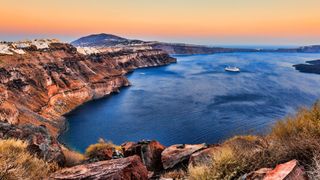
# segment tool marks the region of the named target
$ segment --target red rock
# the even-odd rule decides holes
[[[300,167],[298,161],[296,160],[292,160],[286,163],[277,165],[276,168],[268,172],[267,173],[263,180],[305,180],[307,179],[304,171],[303,168]]]
[[[132,156],[130,157],[103,161],[87,164],[75,166],[70,168],[66,168],[58,171],[51,175],[49,179],[53,179],[60,180],[64,179],[73,180],[77,179],[78,180],[84,179],[89,180],[104,180],[108,179],[119,180],[148,180],[148,172],[146,168],[142,163],[140,158],[137,156]]]
[[[47,87],[48,95],[50,97],[54,96],[53,95],[58,93],[58,87],[55,85],[51,85]]]
[[[254,180],[259,180],[263,179],[266,175],[266,174],[272,170],[271,168],[262,168],[258,170],[245,175],[241,178],[239,179]]]
[[[6,89],[5,91],[5,88],[0,86],[0,105],[7,100],[8,96],[8,93]]]
[[[173,145],[165,149],[162,153],[162,157],[161,158],[164,169],[168,169],[172,168],[177,165],[185,162],[186,161],[188,162],[189,159],[192,154],[196,152],[206,148],[207,147],[205,144],[189,145],[184,145],[180,144],[182,145]]]
[[[12,123],[10,124],[18,124],[19,122],[20,121],[16,118],[19,116],[19,112],[15,104],[12,103],[7,101],[3,101],[3,100],[4,99],[0,99],[0,101],[2,101],[0,104],[0,121]]]
[[[157,141],[142,141],[137,143],[129,142],[128,142],[122,145],[123,150],[125,157],[131,156],[134,155],[139,155],[142,160],[142,161],[146,166],[149,171],[155,171],[160,170],[162,169],[161,156],[162,151],[166,148],[165,147]]]
[[[124,155],[125,156],[127,157],[133,155],[134,153],[132,152],[134,148],[135,145],[136,147],[136,143],[132,142],[126,142],[122,144],[121,147],[123,151]]]
[[[113,147],[108,148],[102,149],[100,150],[95,152],[95,154],[89,157],[90,160],[88,161],[93,162],[105,160],[108,160],[113,159],[113,155],[115,151]]]

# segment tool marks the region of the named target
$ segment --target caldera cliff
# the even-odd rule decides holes
[[[69,44],[61,43],[55,40],[38,40],[37,41],[10,43],[1,43],[0,50],[0,120],[15,125],[29,124],[45,126],[53,136],[57,136],[59,131],[64,127],[64,120],[62,116],[82,104],[93,99],[100,98],[113,92],[117,92],[119,88],[130,84],[125,74],[137,68],[164,65],[175,62],[176,60],[163,51],[155,49],[143,49],[135,50],[119,49],[115,52],[93,53],[82,54],[78,52],[76,48]]]

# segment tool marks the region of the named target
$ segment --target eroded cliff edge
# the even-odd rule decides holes
[[[24,124],[43,125],[47,127],[52,135],[57,136],[59,132],[64,125],[64,121],[62,116],[82,104],[93,99],[100,98],[114,92],[118,91],[120,87],[129,85],[130,84],[125,74],[136,68],[165,65],[171,63],[176,62],[176,60],[163,51],[158,49],[120,50],[113,52],[95,53],[86,55],[78,53],[76,48],[71,45],[54,41],[50,41],[46,46],[38,46],[27,44],[22,44],[6,43],[6,49],[0,55],[0,121],[8,122],[11,124]]]

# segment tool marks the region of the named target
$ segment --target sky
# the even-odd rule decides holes
[[[0,0],[0,40],[10,41],[37,38],[56,38],[68,42],[89,34],[108,33],[134,39],[153,40],[172,42],[181,42],[197,44],[215,45],[303,45],[320,44],[320,0]]]

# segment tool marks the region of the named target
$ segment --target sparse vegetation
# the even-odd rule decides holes
[[[43,179],[49,175],[52,172],[58,169],[58,166],[54,163],[48,163],[30,154],[27,150],[27,143],[20,140],[9,139],[7,140],[0,140],[0,180],[30,179],[34,180]]]
[[[85,159],[85,156],[82,154],[78,152],[74,151],[64,148],[63,149],[63,153],[65,157],[66,161],[65,166],[68,167],[69,167],[81,164]]]
[[[308,175],[310,179],[320,179],[320,155],[318,154],[317,154],[313,156],[313,161],[309,169],[309,171],[307,171]]]
[[[106,142],[105,140],[101,139],[100,138],[98,142],[99,143],[90,145],[86,150],[85,155],[90,161],[98,161],[111,159],[115,151],[116,150],[121,151],[121,147],[115,145],[111,142]]]
[[[211,179],[210,167],[206,165],[201,165],[203,166],[190,166],[188,170],[189,172],[189,179],[192,180],[206,180]]]
[[[182,169],[176,169],[178,170],[174,170],[166,172],[160,176],[163,178],[170,178],[176,180],[183,180],[187,175],[186,171]]]
[[[246,173],[265,167],[274,167],[276,164],[283,163],[292,159],[297,159],[304,167],[308,168],[313,176],[318,177],[319,163],[319,158],[316,154],[320,154],[320,103],[318,102],[310,109],[303,108],[294,116],[288,117],[274,125],[270,133],[264,137],[254,136],[237,136],[223,143],[220,153],[214,155],[213,163],[210,167],[206,166],[190,167],[189,169],[190,179],[234,179]]]

